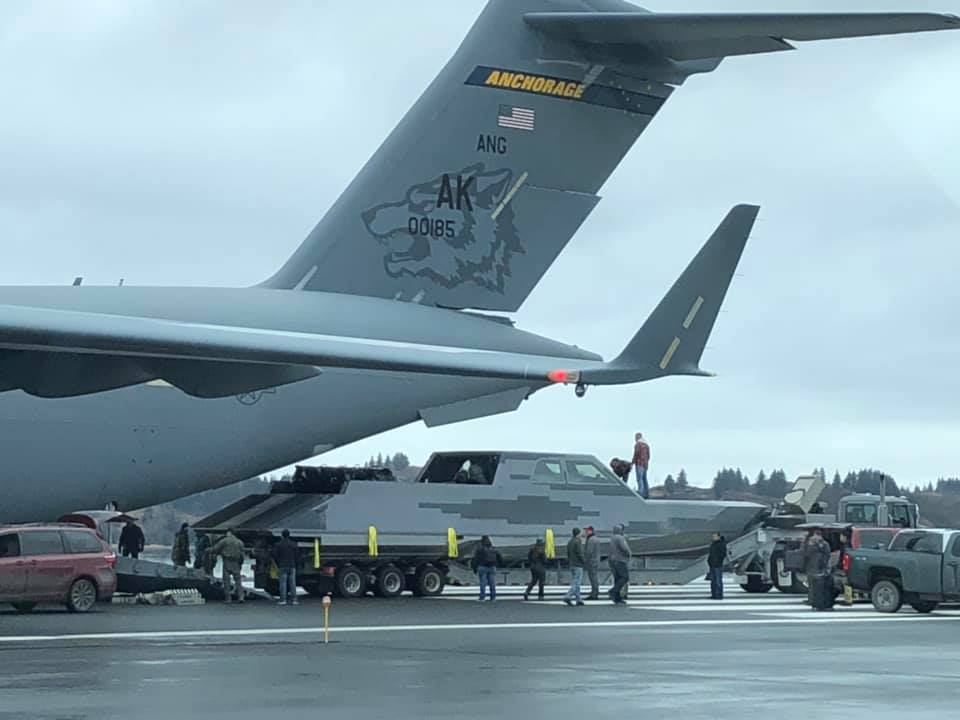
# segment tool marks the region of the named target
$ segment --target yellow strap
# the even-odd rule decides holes
[[[548,528],[545,532],[545,553],[547,559],[556,559],[556,550],[553,530]]]
[[[377,529],[371,525],[368,529],[368,553],[370,557],[378,557]]]
[[[314,544],[314,569],[320,569],[321,565],[320,552],[320,539],[315,537]]]
[[[454,528],[448,528],[447,536],[448,548],[448,558],[459,558],[459,550],[456,532]]]
[[[269,577],[274,580],[279,579],[279,571],[276,562],[271,562],[270,570],[269,573]]]

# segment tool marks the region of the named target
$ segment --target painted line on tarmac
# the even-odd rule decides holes
[[[957,622],[960,617],[937,615],[878,615],[849,616],[824,615],[800,617],[769,617],[742,619],[709,619],[675,620],[534,622],[481,623],[473,624],[434,624],[367,626],[348,626],[330,629],[330,635],[373,633],[513,630],[534,629],[579,629],[685,627],[729,627],[747,625],[796,625],[834,623],[841,624],[858,623],[909,622]],[[321,635],[325,630],[321,627],[295,627],[291,628],[259,628],[223,630],[154,631],[10,636],[0,638],[0,644],[106,640],[176,640],[187,639],[305,635]]]

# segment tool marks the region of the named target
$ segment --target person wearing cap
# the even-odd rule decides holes
[[[526,601],[530,599],[529,596],[536,584],[538,587],[538,600],[544,600],[544,590],[546,575],[546,561],[545,544],[543,538],[537,538],[534,545],[530,549],[528,553],[528,563],[531,574],[531,578],[522,598]]]
[[[584,554],[585,568],[589,578],[591,586],[591,592],[587,599],[590,600],[599,600],[599,571],[601,559],[601,552],[600,541],[596,538],[593,526],[587,526],[585,529]]]

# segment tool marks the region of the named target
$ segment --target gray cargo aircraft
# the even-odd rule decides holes
[[[599,200],[599,188],[672,93],[691,75],[714,71],[727,56],[791,50],[793,41],[960,28],[960,18],[934,14],[658,14],[615,0],[491,0],[453,57],[290,259],[270,279],[253,288],[0,287],[0,432],[3,464],[0,521],[50,518],[71,510],[114,502],[126,509],[164,501],[251,476],[419,419],[431,426],[512,411],[534,392],[552,384],[595,385],[638,382],[669,375],[702,375],[698,362],[758,209],[749,205],[735,208],[621,354],[612,361],[515,328],[483,313],[516,311]]]

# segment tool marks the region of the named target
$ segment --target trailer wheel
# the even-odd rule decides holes
[[[764,582],[761,576],[755,575],[748,575],[746,583],[741,583],[741,588],[748,593],[755,594],[760,594],[769,592],[773,587],[773,585]]]
[[[356,598],[363,597],[367,591],[367,577],[366,572],[353,565],[345,565],[337,570],[335,578],[336,588],[338,595],[345,598]]]
[[[417,571],[414,580],[413,590],[415,595],[419,596],[432,597],[441,596],[446,583],[446,575],[442,570],[433,565],[428,565],[421,566]]]
[[[891,580],[884,579],[877,582],[873,587],[871,591],[871,601],[877,611],[883,613],[895,613],[901,608],[903,603],[902,592],[899,586]]]
[[[377,596],[384,598],[392,598],[400,596],[403,592],[405,588],[405,576],[395,565],[385,565],[377,570],[374,591]]]

